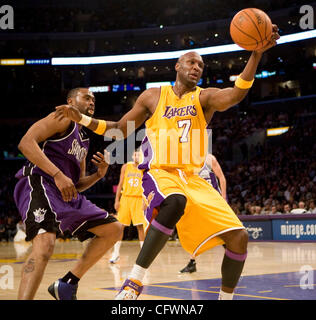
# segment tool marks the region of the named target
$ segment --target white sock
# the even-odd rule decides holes
[[[228,293],[221,290],[220,290],[218,298],[218,300],[233,300],[233,297],[234,293]]]
[[[113,249],[112,257],[113,256],[119,256],[120,249],[122,241],[117,241],[114,246]]]
[[[138,280],[142,282],[145,275],[147,269],[144,268],[140,266],[135,264],[133,267],[131,272],[128,277],[129,279],[133,279]]]
[[[140,247],[141,248],[142,248],[144,241],[139,241]]]

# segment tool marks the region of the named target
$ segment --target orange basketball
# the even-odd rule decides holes
[[[230,33],[233,40],[236,44],[245,49],[249,51],[259,50],[267,44],[272,32],[272,23],[269,17],[266,13],[259,9],[253,8],[248,8],[240,11],[234,16],[231,22],[230,27]]]

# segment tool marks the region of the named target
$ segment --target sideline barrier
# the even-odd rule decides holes
[[[277,215],[254,215],[256,216],[242,215],[238,216],[248,231],[249,236],[249,240],[276,241],[316,241],[316,214],[279,214]]]

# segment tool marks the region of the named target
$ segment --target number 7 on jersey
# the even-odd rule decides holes
[[[181,120],[177,121],[178,125],[179,129],[180,128],[184,127],[182,134],[179,140],[182,143],[188,142],[189,141],[188,137],[189,131],[191,127],[191,119],[184,119],[186,120]]]

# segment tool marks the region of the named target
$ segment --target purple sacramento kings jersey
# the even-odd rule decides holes
[[[39,231],[56,232],[57,236],[62,233],[70,232],[73,236],[77,236],[81,242],[94,234],[88,231],[93,227],[112,222],[116,219],[108,217],[108,212],[98,207],[91,202],[83,195],[78,193],[77,197],[68,202],[64,201],[59,190],[55,184],[54,179],[32,163],[27,162],[27,164],[19,170],[16,176],[19,180],[15,187],[14,194],[14,199],[23,221],[26,227],[26,241],[30,241],[37,235]],[[87,154],[89,145],[89,140],[84,132],[79,131],[77,124],[73,123],[67,132],[64,137],[47,139],[43,145],[42,150],[45,154],[65,175],[71,179],[75,185],[80,180],[80,164],[85,158]]]
[[[215,188],[221,195],[221,191],[219,185],[218,180],[214,172],[211,170],[205,165],[202,169],[199,174],[200,177],[206,180],[209,184],[213,186],[214,190]]]
[[[78,125],[76,123],[72,123],[72,125],[65,136],[61,138],[51,139],[46,140],[43,145],[42,150],[49,159],[52,162],[68,177],[76,184],[79,180],[80,176],[80,163],[87,156],[89,145],[89,139],[86,134],[78,129]],[[53,180],[51,176],[47,174],[35,165],[28,161],[24,167],[16,174],[17,179],[23,176],[38,175],[44,176],[46,179]]]

